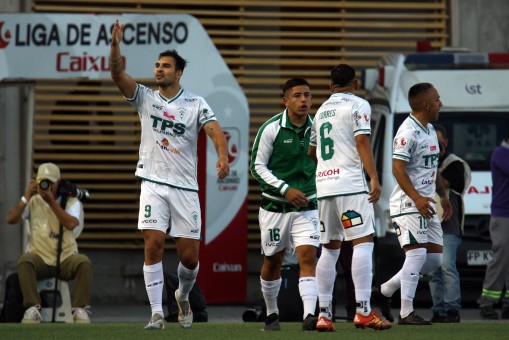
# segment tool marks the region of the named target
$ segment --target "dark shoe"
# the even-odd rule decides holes
[[[302,323],[302,330],[305,331],[314,331],[317,329],[316,326],[318,318],[315,316],[311,314],[308,314]]]
[[[434,311],[433,316],[430,321],[433,323],[446,323],[447,321],[447,317],[444,315],[440,315],[439,313],[435,312]]]
[[[387,321],[392,322],[394,321],[394,317],[391,312],[391,298],[386,296],[382,294],[380,287],[375,286],[373,287],[372,288],[371,295],[372,305],[377,306],[380,310],[381,314],[385,317]]]
[[[509,319],[509,305],[505,305],[502,307],[501,314],[501,319]]]
[[[459,323],[460,321],[460,316],[459,311],[453,310],[448,310],[447,312],[446,321],[444,322],[451,323]],[[433,323],[433,320],[432,321]]]
[[[402,319],[400,315],[398,318],[398,325],[431,325],[433,324],[429,321],[425,320],[421,317],[415,314],[413,310],[407,317],[403,318]]]
[[[488,305],[484,306],[480,306],[480,317],[481,315],[482,319],[489,320],[495,320],[499,318],[498,313],[495,311],[494,306],[495,305]]]
[[[265,323],[264,330],[271,331],[277,331],[281,329],[279,323],[279,318],[278,314],[274,313],[268,315],[265,321]]]

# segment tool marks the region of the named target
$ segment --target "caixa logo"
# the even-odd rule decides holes
[[[215,262],[212,266],[213,266],[213,272],[242,272],[242,265],[240,264],[220,263]]]
[[[5,48],[9,43],[11,38],[11,34],[9,30],[6,30],[5,34],[3,31],[3,25],[6,23],[2,21],[1,23],[0,21],[0,48]]]
[[[101,56],[95,56],[89,55],[85,52],[80,55],[72,55],[68,52],[59,52],[56,57],[56,72],[68,72],[109,71],[110,69],[109,61],[109,57],[103,55]],[[125,67],[126,64],[126,60],[124,56],[122,56],[122,60]]]

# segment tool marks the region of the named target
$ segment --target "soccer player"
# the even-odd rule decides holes
[[[431,83],[417,83],[409,89],[408,98],[412,111],[399,128],[393,142],[393,174],[397,183],[390,197],[390,214],[400,244],[405,254],[405,260],[402,269],[394,276],[380,287],[374,287],[373,292],[374,303],[379,304],[383,315],[388,319],[392,318],[390,311],[390,298],[397,289],[401,288],[401,308],[398,320],[398,325],[431,325],[430,321],[425,320],[414,312],[413,301],[420,274],[428,274],[440,267],[442,262],[443,233],[440,222],[435,211],[434,191],[441,197],[441,205],[443,209],[443,221],[451,218],[452,208],[439,176],[437,176],[439,157],[439,145],[436,132],[431,123],[437,121],[442,104],[438,92]]]
[[[309,155],[317,161],[316,181],[321,229],[322,252],[317,265],[317,276],[320,312],[316,328],[320,331],[335,331],[332,319],[332,295],[336,274],[336,265],[343,240],[352,241],[353,246],[352,265],[352,278],[355,286],[356,312],[354,319],[355,326],[361,328],[369,327],[379,330],[391,328],[390,323],[381,319],[375,311],[371,310],[370,303],[372,276],[372,263],[374,220],[373,203],[377,202],[380,196],[380,186],[369,139],[370,131],[371,109],[367,101],[354,95],[359,85],[353,68],[345,64],[339,64],[332,69],[330,87],[332,94],[328,100],[324,102],[315,115],[313,124],[309,151]],[[370,178],[370,191],[364,173],[364,168]]]
[[[301,78],[292,78],[286,82],[283,88],[283,103],[287,108],[263,124],[257,135],[253,146],[251,162],[251,172],[261,185],[262,195],[259,216],[262,248],[264,256],[260,279],[262,291],[267,309],[267,317],[264,330],[280,330],[277,299],[281,284],[281,268],[287,248],[295,247],[300,269],[299,290],[303,303],[304,311],[302,329],[307,330],[316,330],[316,318],[315,314],[318,291],[315,277],[317,248],[319,245],[318,214],[316,198],[315,174],[316,164],[307,156],[312,120],[308,114],[312,97],[308,82]]]
[[[145,245],[143,273],[152,312],[151,320],[145,328],[149,330],[164,328],[162,301],[164,282],[162,259],[164,251],[165,235],[167,231],[175,240],[180,262],[178,266],[179,286],[174,295],[179,307],[179,323],[182,328],[191,328],[193,317],[188,298],[189,293],[195,282],[199,269],[199,250],[201,230],[201,222],[197,178],[197,143],[199,130],[203,128],[214,144],[219,159],[216,164],[218,179],[225,178],[229,173],[226,139],[212,110],[202,97],[190,93],[181,88],[179,82],[187,63],[175,50],[162,52],[155,63],[154,74],[159,90],[155,91],[136,83],[124,70],[119,46],[122,39],[124,25],[120,25],[117,19],[113,27],[110,56],[111,76],[126,99],[139,113],[142,131],[138,162],[135,175],[141,180],[141,189],[138,228],[143,231]]]

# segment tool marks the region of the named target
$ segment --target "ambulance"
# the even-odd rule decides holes
[[[465,208],[465,224],[461,244],[458,251],[457,263],[460,274],[463,300],[467,305],[480,295],[486,265],[491,257],[491,244],[489,230],[491,187],[490,159],[492,150],[503,140],[509,125],[509,53],[476,53],[448,50],[450,51],[386,55],[379,62],[377,68],[366,69],[363,74],[362,82],[372,109],[372,129],[371,142],[381,185],[381,199],[374,205],[376,219],[375,268],[375,283],[383,283],[400,269],[404,259],[391,222],[389,211],[389,199],[396,182],[392,174],[392,147],[393,139],[398,128],[411,111],[407,98],[409,88],[416,83],[429,82],[437,89],[443,104],[438,122],[446,127],[449,142],[448,150],[468,162],[472,171],[472,180],[464,196]]]

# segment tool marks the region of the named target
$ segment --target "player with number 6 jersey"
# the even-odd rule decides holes
[[[317,264],[317,280],[319,292],[319,301],[320,313],[316,328],[320,331],[335,331],[332,319],[332,295],[336,274],[336,263],[339,257],[342,241],[352,241],[353,246],[352,265],[352,278],[355,286],[356,312],[354,319],[355,326],[359,328],[370,327],[380,331],[391,327],[390,323],[381,319],[370,307],[374,221],[374,213],[372,204],[378,200],[380,195],[380,186],[369,139],[371,108],[365,100],[352,94],[358,89],[359,83],[355,76],[355,70],[345,63],[332,68],[330,87],[332,94],[330,98],[324,102],[315,115],[311,135],[309,154],[317,163],[316,181],[321,232],[322,253]],[[370,189],[364,175],[364,168],[370,178]]]

